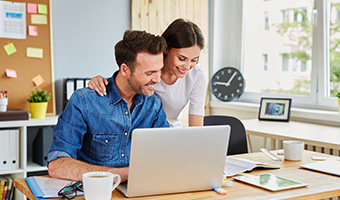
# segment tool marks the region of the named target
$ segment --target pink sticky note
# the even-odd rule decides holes
[[[30,29],[28,31],[30,36],[38,36],[38,30],[37,26],[32,26],[30,25],[28,29]]]
[[[33,3],[27,3],[27,12],[30,13],[37,13],[37,4]]]
[[[17,75],[15,70],[11,69],[6,69],[6,76],[12,78],[17,78]]]

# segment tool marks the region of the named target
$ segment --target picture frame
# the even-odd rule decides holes
[[[289,122],[290,117],[291,99],[289,98],[272,98],[262,97],[261,99],[259,112],[258,119],[261,120],[276,121],[280,121]]]

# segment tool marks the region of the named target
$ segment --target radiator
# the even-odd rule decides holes
[[[326,148],[318,146],[310,145],[306,144],[305,147],[306,150],[314,151],[323,153],[332,155],[339,156],[340,154],[340,150],[338,149],[334,149]]]
[[[323,153],[332,155],[336,156],[340,156],[340,149],[336,149],[326,148],[324,147],[307,144],[305,144],[305,150],[308,150]],[[279,149],[283,149],[282,140],[275,139],[269,138],[265,138],[265,148],[267,148],[273,150]],[[269,144],[268,145],[268,140],[270,140]]]

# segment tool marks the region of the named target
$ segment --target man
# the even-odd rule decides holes
[[[54,131],[54,138],[48,156],[48,170],[51,177],[76,180],[81,180],[83,173],[91,171],[108,171],[121,176],[122,182],[127,180],[132,130],[136,128],[165,127],[169,127],[160,99],[154,93],[154,88],[155,84],[160,82],[160,76],[163,65],[163,52],[166,48],[166,41],[161,37],[152,35],[143,31],[126,31],[123,40],[117,43],[115,47],[115,51],[116,61],[119,68],[109,80],[107,87],[107,96],[99,96],[95,91],[88,88],[84,88],[76,91],[70,99],[64,111],[60,116]]]

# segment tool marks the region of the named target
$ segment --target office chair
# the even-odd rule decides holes
[[[244,153],[248,153],[247,140],[245,128],[241,121],[238,119],[234,117],[230,116],[205,116],[204,119],[204,126],[219,125],[229,125],[231,126],[231,130],[229,143],[228,148],[227,155],[232,155]]]

